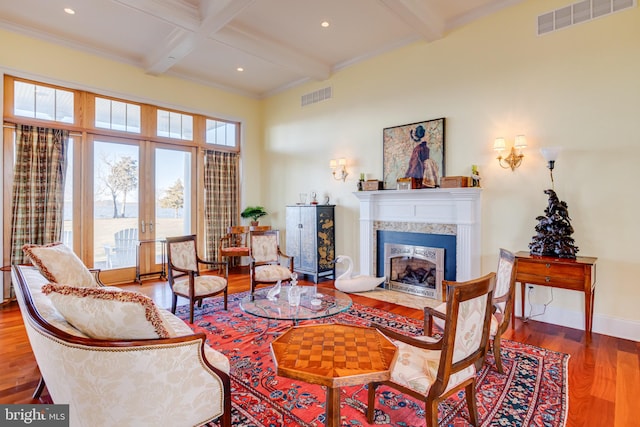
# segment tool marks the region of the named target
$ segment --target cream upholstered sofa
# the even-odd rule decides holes
[[[15,290],[31,346],[47,389],[54,403],[69,404],[71,426],[188,426],[201,425],[220,417],[222,426],[231,426],[229,363],[225,356],[206,345],[204,333],[196,334],[181,320],[165,309],[158,309],[161,321],[171,333],[170,338],[138,339],[101,339],[91,338],[68,322],[53,303],[55,292],[45,293],[56,287],[34,266],[12,266],[12,277]],[[83,292],[98,292],[84,287]]]

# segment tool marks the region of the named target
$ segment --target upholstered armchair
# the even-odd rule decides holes
[[[381,384],[385,384],[413,397],[425,402],[425,418],[427,427],[438,427],[438,403],[460,389],[464,389],[471,424],[478,425],[478,418],[475,393],[476,362],[483,357],[489,337],[489,326],[492,308],[491,304],[495,282],[495,273],[490,273],[484,277],[466,282],[445,282],[447,294],[446,321],[442,337],[438,339],[429,336],[411,337],[374,325],[378,329],[395,343],[398,348],[398,354],[396,362],[392,368],[390,381],[370,383],[368,389],[368,400],[367,417],[369,423],[373,423],[376,399],[376,388]]]
[[[191,235],[176,237],[166,237],[168,261],[168,280],[173,294],[171,312],[175,313],[178,295],[189,300],[190,315],[189,320],[193,324],[195,303],[199,303],[201,307],[203,299],[224,293],[224,309],[227,310],[228,285],[228,266],[226,262],[216,261],[208,261],[200,258],[197,254],[196,235]],[[205,275],[200,274],[200,264],[208,265],[217,271],[218,275],[212,273]]]
[[[25,245],[22,249],[34,265],[14,265],[11,269],[13,285],[31,347],[42,376],[33,396],[37,400],[46,388],[53,404],[69,404],[69,423],[70,427],[114,425],[126,427],[159,425],[180,426],[202,425],[218,418],[221,427],[231,427],[231,407],[230,364],[226,356],[206,345],[206,334],[193,332],[185,322],[158,306],[148,297],[140,293],[102,285],[67,246],[58,243],[47,245]]]
[[[493,296],[493,313],[491,318],[490,331],[490,342],[492,342],[497,371],[504,374],[501,358],[500,349],[500,340],[502,335],[508,327],[514,305],[515,291],[515,255],[511,252],[504,249],[500,249],[495,290]],[[424,316],[424,328],[425,334],[430,335],[433,331],[433,323],[443,329],[446,317],[446,302],[434,308],[425,307]]]
[[[278,242],[278,233],[275,229],[265,231],[254,231],[250,232],[250,242],[251,246],[250,257],[251,293],[253,294],[257,285],[262,284],[274,284],[280,281],[285,282],[291,280],[291,275],[293,272],[294,258],[281,252]]]

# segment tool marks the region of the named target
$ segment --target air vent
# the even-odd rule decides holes
[[[301,106],[304,107],[308,105],[313,104],[332,98],[332,87],[327,87],[310,93],[302,95],[301,100]]]
[[[636,0],[584,0],[543,14],[538,16],[537,23],[538,31],[538,35],[542,35],[574,25],[617,12],[637,6],[636,5]]]

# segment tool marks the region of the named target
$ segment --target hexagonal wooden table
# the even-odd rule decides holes
[[[396,357],[397,349],[394,344],[374,328],[340,324],[319,324],[293,327],[271,342],[271,349],[278,375],[315,384],[327,386],[326,403],[326,426],[335,427],[340,426],[340,387],[363,384],[374,381],[382,381],[390,379],[390,369]]]

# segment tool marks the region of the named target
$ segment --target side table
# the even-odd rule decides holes
[[[526,283],[537,285],[580,291],[585,294],[585,329],[587,340],[591,337],[596,279],[596,264],[597,258],[593,257],[559,258],[533,255],[525,251],[518,251],[516,255],[515,265],[516,273],[516,281],[521,283],[521,313],[524,318],[525,300],[525,287]],[[512,310],[512,324],[515,325],[515,310]]]
[[[390,376],[390,369],[397,355],[397,347],[375,328],[338,324],[320,324],[293,327],[272,342],[271,349],[278,375],[315,384],[327,386],[325,427],[340,427],[340,387],[388,380]]]

